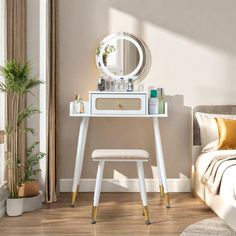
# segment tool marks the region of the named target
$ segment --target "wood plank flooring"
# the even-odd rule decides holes
[[[79,193],[79,205],[75,208],[70,208],[70,194],[65,193],[60,195],[58,202],[50,205],[44,205],[43,209],[36,212],[26,213],[19,217],[4,217],[0,219],[0,236],[12,236],[35,235],[39,236],[46,235],[55,236],[68,235],[95,236],[126,235],[130,236],[153,235],[163,235],[167,236],[178,235],[188,226],[193,223],[206,218],[214,217],[215,215],[210,209],[199,200],[195,198],[189,193],[171,193],[171,208],[166,210],[163,200],[160,199],[159,193],[148,193],[151,225],[145,225],[142,210],[139,193],[102,193],[100,203],[97,219],[97,224],[93,225],[90,222],[90,217],[93,195],[93,193]]]

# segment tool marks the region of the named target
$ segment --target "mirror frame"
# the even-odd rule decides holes
[[[100,49],[100,54],[96,56],[96,63],[99,70],[105,74],[113,79],[118,79],[122,78],[126,79],[131,78],[134,80],[138,79],[143,73],[147,65],[147,60],[146,62],[147,56],[147,52],[146,47],[142,40],[135,36],[131,34],[124,32],[120,33],[114,33],[107,36],[101,41],[98,47],[102,45]],[[129,41],[133,43],[136,47],[139,53],[139,62],[137,67],[130,73],[126,75],[116,75],[110,72],[104,64],[103,61],[103,53],[102,53],[105,49],[105,48],[109,43],[111,41],[115,39],[124,39]],[[136,74],[142,67],[143,65],[143,69],[138,76]]]

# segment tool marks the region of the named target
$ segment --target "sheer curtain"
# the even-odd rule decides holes
[[[0,0],[0,47],[0,66],[2,66],[3,65],[6,58],[6,4],[5,0]],[[5,129],[5,118],[6,120],[5,113],[5,107],[6,101],[5,94],[1,93],[0,94],[0,132]],[[3,182],[4,182],[5,178],[5,170],[4,149],[5,149],[4,144],[0,144],[0,187]],[[0,75],[0,82],[4,81],[3,80],[3,79]]]
[[[8,60],[15,60],[21,63],[26,61],[26,56],[27,36],[26,32],[27,24],[27,0],[6,0],[6,28],[7,28],[6,32],[7,42],[6,40],[7,48],[7,52],[6,56]],[[26,142],[26,134],[22,132],[18,136],[18,148],[19,158],[24,160],[25,156]],[[12,98],[10,94],[7,97],[7,119],[9,122],[12,118],[11,109],[8,109],[8,106],[10,106]],[[26,97],[21,97],[19,104],[19,110],[24,109],[26,104]]]
[[[58,192],[58,174],[59,156],[59,152],[58,148],[59,144],[59,122],[58,99],[58,85],[59,81],[58,74],[58,9],[59,0],[48,0],[49,12],[48,23],[49,21],[49,29],[48,33],[49,43],[48,57],[49,67],[48,82],[47,80],[48,88],[48,125],[47,136],[48,144],[47,153],[47,157],[46,194],[46,201],[49,203],[56,201],[57,199],[56,193]]]
[[[58,105],[58,80],[59,82],[58,73],[58,8],[59,0],[41,0],[40,3],[40,80],[44,81],[44,84],[40,85],[40,108],[41,112],[40,117],[40,151],[47,153],[47,159],[40,162],[41,174],[41,185],[43,190],[45,190],[45,203],[51,203],[57,201],[58,183],[58,172],[59,154],[58,150],[59,140],[59,135],[58,131],[59,123],[58,116],[59,118]]]

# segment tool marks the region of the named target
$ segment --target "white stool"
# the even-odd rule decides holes
[[[145,224],[150,224],[149,218],[149,214],[147,198],[145,183],[145,180],[143,168],[143,163],[144,161],[148,161],[149,157],[149,155],[147,151],[136,149],[98,149],[93,151],[92,156],[92,157],[94,161],[98,161],[98,167],[95,188],[94,197],[94,201],[92,211],[92,218],[91,223],[94,224],[96,223],[97,210],[99,202],[100,195],[103,175],[104,165],[105,161],[123,161],[136,162],[137,166],[138,175],[140,190],[141,197],[143,205],[143,214],[145,218]]]

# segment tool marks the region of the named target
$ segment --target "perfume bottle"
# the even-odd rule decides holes
[[[134,90],[133,79],[131,78],[128,79],[127,90],[128,92],[132,92]]]
[[[105,91],[106,83],[106,82],[103,75],[102,73],[99,77],[98,81],[97,88],[99,91]]]
[[[79,112],[80,113],[84,113],[84,104],[81,97],[79,99],[79,105],[80,103],[79,109],[80,107]]]
[[[71,103],[72,109],[71,109],[73,114],[79,114],[80,112],[80,103],[79,98],[80,100],[80,95],[78,94],[75,95],[75,100]]]
[[[119,83],[119,91],[121,92],[125,91],[125,82],[124,78],[120,78]]]
[[[164,90],[163,88],[159,88],[158,91],[158,113],[160,114],[164,114],[165,112],[165,101],[164,94]]]
[[[115,92],[115,81],[111,78],[110,77],[110,82],[109,91],[113,92],[114,90]]]

